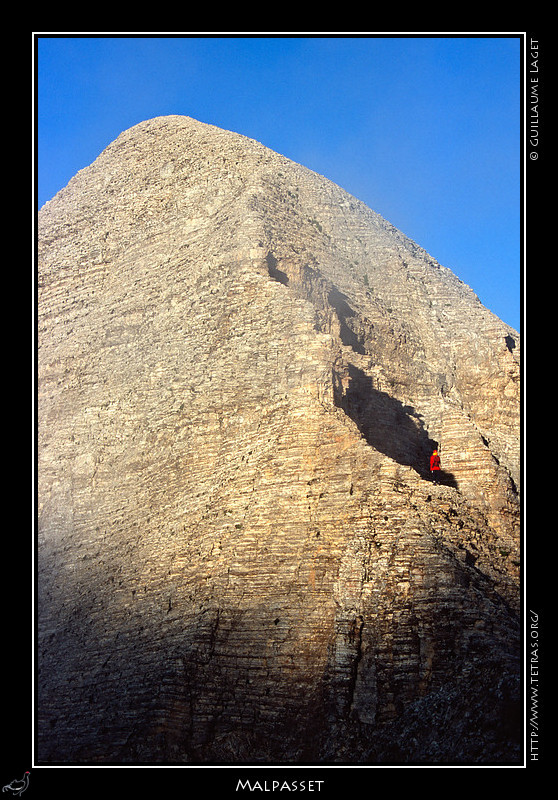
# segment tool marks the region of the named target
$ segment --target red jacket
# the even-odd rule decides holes
[[[438,454],[437,453],[433,453],[430,459],[430,467],[431,471],[438,470],[440,470],[440,458]]]

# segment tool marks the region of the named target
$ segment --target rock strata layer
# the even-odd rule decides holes
[[[126,130],[38,213],[38,760],[42,763],[350,763],[516,763],[520,757],[519,493],[520,489],[519,335],[482,306],[470,288],[386,221],[335,184],[244,137],[182,117],[160,117]],[[442,456],[443,480],[432,483],[427,459],[436,444]]]

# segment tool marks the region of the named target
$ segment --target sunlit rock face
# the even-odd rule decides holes
[[[46,763],[349,763],[517,763],[520,749],[519,626],[519,335],[483,307],[470,289],[389,223],[333,183],[242,136],[181,117],[161,117],[128,129],[38,213],[38,761]],[[444,472],[436,485],[429,474],[429,455],[437,444]]]

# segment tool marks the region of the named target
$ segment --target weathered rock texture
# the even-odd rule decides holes
[[[38,760],[55,763],[514,763],[519,757],[519,337],[484,307],[471,290],[402,233],[335,184],[244,137],[175,115],[146,121],[125,132],[38,213]],[[432,485],[427,462],[434,443],[440,444],[444,484]]]

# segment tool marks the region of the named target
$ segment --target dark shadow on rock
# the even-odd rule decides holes
[[[454,475],[444,470],[439,470],[436,474],[430,473],[430,477],[433,483],[440,485],[448,486],[452,488],[458,488],[458,485]]]
[[[277,268],[277,260],[272,253],[267,253],[266,259],[268,270],[269,276],[274,280],[284,285],[289,285],[289,279],[287,274]]]
[[[516,346],[516,342],[514,338],[510,335],[505,336],[505,342],[508,349],[512,354]]]
[[[328,301],[335,311],[340,324],[340,337],[343,344],[350,347],[356,352],[361,354],[365,354],[365,349],[362,343],[350,325],[348,321],[355,316],[355,311],[348,305],[346,296],[334,287],[328,294]]]
[[[430,455],[438,445],[428,434],[421,415],[411,406],[405,405],[385,392],[374,388],[372,378],[355,366],[351,364],[348,369],[349,384],[343,393],[340,388],[336,391],[335,402],[356,424],[368,444],[400,464],[412,467],[423,479],[431,480],[430,463]],[[456,478],[446,471],[441,471],[438,483],[458,489]]]

